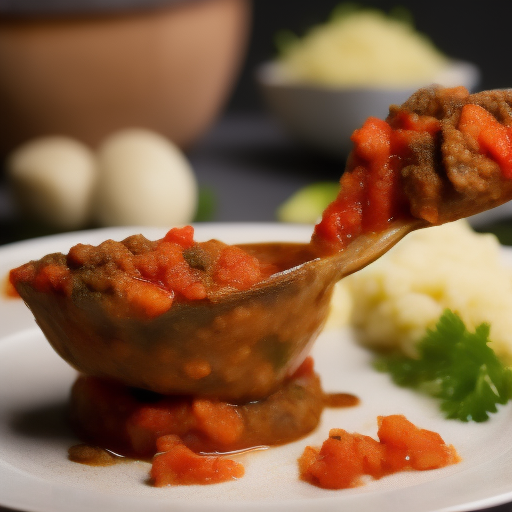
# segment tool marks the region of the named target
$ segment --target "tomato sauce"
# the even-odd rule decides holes
[[[96,446],[89,445],[84,443],[71,446],[68,450],[68,457],[71,461],[92,466],[100,466],[102,467],[116,464],[120,461],[127,459],[106,449]]]
[[[307,446],[299,460],[300,478],[314,485],[327,489],[344,489],[362,485],[362,476],[369,476],[376,479],[402,471],[413,470],[423,471],[441,468],[459,462],[460,459],[454,447],[445,443],[438,433],[416,427],[402,415],[393,415],[378,417],[378,441],[369,436],[348,432],[342,429],[331,429],[328,438],[319,449]]]
[[[199,301],[208,298],[209,294],[223,288],[245,290],[277,271],[271,264],[263,264],[256,258],[239,247],[227,245],[215,240],[199,243],[194,241],[194,229],[191,225],[180,228],[172,228],[162,239],[152,242],[139,235],[135,235],[121,242],[108,240],[97,246],[78,244],[72,247],[66,256],[59,254],[48,255],[40,260],[31,262],[10,271],[10,282],[14,288],[29,284],[34,290],[45,293],[57,293],[71,298],[77,280],[81,280],[91,291],[109,292],[112,296],[123,297],[123,308],[116,306],[116,314],[144,318],[156,318],[169,310],[174,302]]]
[[[404,112],[395,118],[393,127],[384,120],[371,117],[351,136],[354,147],[345,171],[340,180],[340,191],[335,201],[328,206],[324,212],[321,220],[315,227],[312,241],[323,251],[329,253],[342,249],[348,245],[352,239],[363,233],[383,231],[391,221],[411,217],[400,179],[400,171],[407,163],[411,142],[420,135],[435,138],[441,126],[438,120],[430,116],[420,116]]]
[[[241,478],[245,472],[244,466],[239,462],[219,456],[205,456],[196,454],[185,445],[178,436],[166,435],[157,439],[157,454],[153,460],[150,475],[153,485],[157,487],[172,485],[200,485],[213,484]]]
[[[464,87],[446,88],[433,88],[419,90],[400,107],[392,106],[386,120],[370,117],[352,136],[353,148],[340,181],[340,190],[337,197],[324,211],[320,222],[315,226],[312,241],[320,253],[329,254],[343,249],[359,234],[381,232],[393,221],[420,218],[434,225],[474,214],[468,206],[478,193],[481,199],[492,207],[494,198],[501,196],[502,180],[512,180],[512,128],[507,104],[510,100],[504,92],[488,91],[471,96]],[[454,198],[460,203],[455,205]]]

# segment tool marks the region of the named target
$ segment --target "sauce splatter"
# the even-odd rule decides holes
[[[328,438],[319,449],[311,446],[306,447],[298,462],[301,479],[316,486],[327,489],[344,489],[362,485],[362,476],[368,476],[378,479],[388,475],[407,470],[429,470],[441,468],[459,462],[460,459],[454,447],[446,444],[438,433],[419,428],[406,419],[403,415],[378,416],[378,441],[369,436],[356,433],[350,433],[342,429],[331,429]]]

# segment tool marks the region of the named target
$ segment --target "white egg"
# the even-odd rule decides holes
[[[49,136],[29,141],[13,151],[7,159],[7,173],[22,212],[28,217],[55,228],[71,230],[82,227],[87,223],[90,217],[92,195],[97,175],[94,152],[80,142],[66,136]]]
[[[145,129],[128,129],[113,134],[104,141],[97,153],[99,173],[94,207],[96,220],[103,226],[124,225],[139,225],[168,226],[184,224],[191,222],[196,212],[198,196],[197,182],[192,167],[180,149],[163,136]]]

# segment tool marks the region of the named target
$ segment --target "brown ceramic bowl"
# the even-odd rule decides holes
[[[162,133],[183,148],[189,146],[207,129],[221,109],[231,90],[244,55],[250,26],[250,0],[181,0],[138,11],[37,16],[0,14],[0,155],[5,153],[29,138],[56,133],[72,136],[94,146],[109,133],[128,126],[146,127]]]

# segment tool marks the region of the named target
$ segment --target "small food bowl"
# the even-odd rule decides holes
[[[262,64],[257,70],[256,78],[265,104],[271,113],[296,140],[314,149],[336,158],[345,158],[351,150],[350,135],[370,116],[386,118],[390,105],[403,103],[416,89],[429,83],[394,88],[390,87],[339,87],[318,85],[293,81],[286,77],[277,61]],[[462,61],[454,61],[439,75],[433,78],[432,83],[448,86],[462,85],[472,92],[478,83],[480,76],[479,69],[471,63]]]
[[[151,129],[164,135],[183,148],[192,145],[213,122],[230,93],[244,56],[250,27],[250,0],[183,0],[90,2],[78,1],[74,2],[16,2],[0,9],[0,156],[33,137],[60,134],[76,138],[87,144],[95,146],[105,137],[114,131],[133,126]]]

